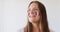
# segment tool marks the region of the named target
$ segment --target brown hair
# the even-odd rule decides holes
[[[38,5],[38,7],[41,13],[42,17],[41,23],[42,27],[41,27],[43,32],[51,32],[49,30],[47,18],[45,6],[40,2],[38,1],[33,1],[29,4],[28,8],[32,3],[37,3]],[[28,21],[27,25],[24,29],[24,32],[32,32],[32,28],[33,28],[31,23]]]

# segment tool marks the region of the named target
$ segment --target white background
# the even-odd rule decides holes
[[[22,28],[26,25],[27,21],[27,8],[29,4],[30,1],[28,0],[0,0],[0,32],[17,32],[17,30]],[[56,32],[60,32],[60,0],[37,0],[43,3],[46,7],[47,13],[48,18],[49,28]]]

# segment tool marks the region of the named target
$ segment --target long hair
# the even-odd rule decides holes
[[[37,3],[38,5],[38,7],[41,13],[42,18],[41,23],[42,27],[41,27],[43,32],[50,32],[49,29],[48,24],[46,11],[45,7],[41,2],[37,1],[33,1],[29,4],[28,8],[32,3]],[[29,19],[28,22],[25,28],[24,27],[24,32],[32,32],[32,27],[33,29],[32,23],[29,22]]]

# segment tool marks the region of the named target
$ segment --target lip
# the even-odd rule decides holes
[[[28,16],[32,18],[37,17],[35,16]]]

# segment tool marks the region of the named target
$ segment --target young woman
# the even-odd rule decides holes
[[[28,16],[27,19],[28,17],[28,22],[26,26],[27,27],[23,27],[25,28],[19,31],[22,32],[50,32],[48,25],[47,17],[46,12],[45,6],[40,2],[38,1],[33,1],[29,4],[27,14],[28,12]]]

